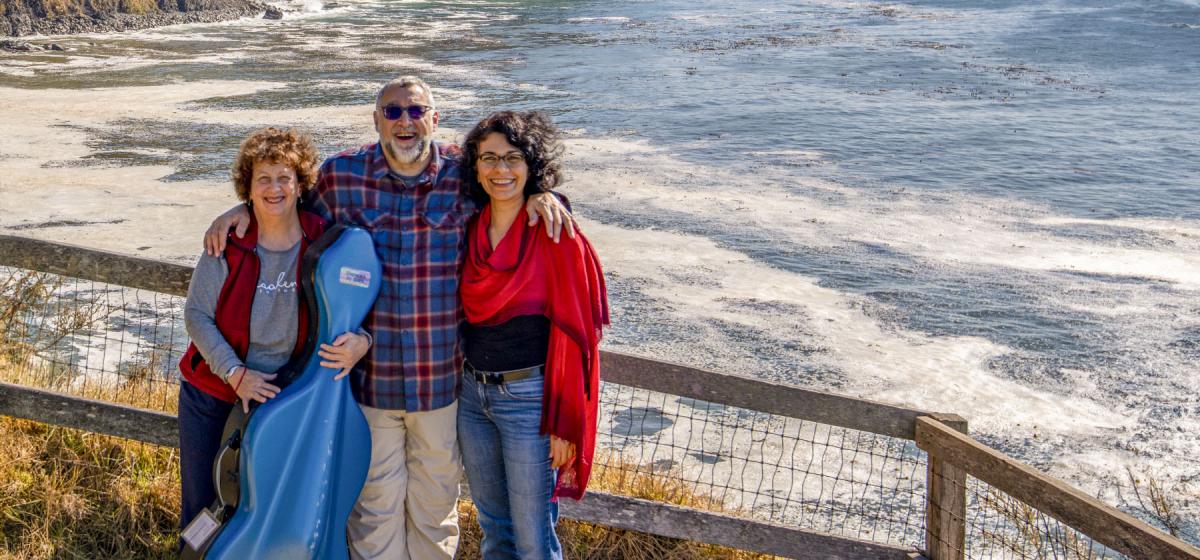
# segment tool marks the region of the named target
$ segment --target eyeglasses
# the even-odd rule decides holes
[[[478,164],[483,167],[493,168],[498,167],[502,160],[510,169],[526,164],[525,156],[521,153],[517,152],[511,152],[501,156],[490,153],[486,153],[478,157]]]
[[[426,113],[433,108],[421,105],[414,105],[406,107],[402,107],[394,105],[388,105],[381,108],[382,115],[388,120],[399,120],[406,112],[410,119],[415,121],[423,117]]]

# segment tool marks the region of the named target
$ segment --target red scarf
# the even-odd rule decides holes
[[[540,433],[553,435],[575,444],[576,456],[559,470],[554,496],[582,499],[590,474],[595,444],[599,390],[599,346],[602,326],[609,324],[607,296],[602,270],[593,246],[577,231],[574,240],[564,234],[557,244],[537,227],[515,222],[494,250],[488,238],[492,210],[489,204],[468,229],[468,254],[462,277],[461,296],[467,320],[472,324],[490,326],[497,325],[521,315],[545,315],[551,322],[548,352],[545,363],[543,404]]]

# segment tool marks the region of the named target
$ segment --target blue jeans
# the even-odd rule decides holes
[[[204,508],[213,504],[216,499],[216,492],[213,479],[213,464],[220,447],[224,427],[233,405],[210,396],[181,378],[180,383],[178,419],[180,439],[181,484],[182,488],[181,528],[186,526]]]
[[[481,548],[485,560],[529,559],[562,559],[561,545],[555,531],[559,504],[551,501],[556,474],[549,464],[549,436],[539,434],[542,407],[543,379],[540,375],[500,385],[479,385],[471,374],[464,374],[458,412],[458,435],[464,467],[483,533]]]

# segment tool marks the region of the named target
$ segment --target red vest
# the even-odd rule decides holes
[[[224,254],[229,270],[229,274],[221,289],[216,308],[215,325],[241,360],[245,361],[250,341],[250,317],[260,272],[260,263],[255,251],[257,243],[257,225],[251,212],[251,222],[246,235],[240,239],[230,234]],[[194,386],[217,399],[231,403],[237,401],[237,394],[207,364],[195,345],[191,342],[179,365],[183,377]],[[297,292],[300,299],[297,336],[292,358],[303,349],[308,329],[308,309],[300,281],[301,265],[306,248],[321,235],[326,226],[326,221],[314,214],[300,210],[299,218],[303,234],[296,273]]]

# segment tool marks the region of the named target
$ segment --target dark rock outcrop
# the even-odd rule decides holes
[[[255,0],[0,0],[0,36],[17,36],[33,34],[63,34],[120,31],[185,23],[199,23],[220,21],[261,14],[266,6]],[[6,46],[2,50],[13,50]]]
[[[268,6],[265,11],[263,17],[264,19],[279,20],[283,19],[285,13],[280,9],[274,6]]]
[[[34,52],[43,50],[42,46],[31,44],[23,41],[5,40],[0,42],[0,50],[15,52]]]

